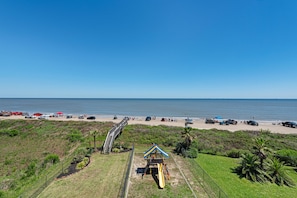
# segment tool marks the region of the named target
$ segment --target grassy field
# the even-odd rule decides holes
[[[74,174],[61,179],[57,179],[42,192],[38,197],[41,198],[49,198],[56,197],[54,198],[82,197],[86,198],[101,197],[110,197],[108,198],[118,197],[120,192],[124,174],[126,170],[126,168],[129,152],[125,153],[104,155],[98,153],[92,155],[90,164],[82,170]]]
[[[79,147],[88,148],[93,146],[93,137],[88,134],[92,129],[96,129],[100,132],[96,138],[96,144],[98,147],[102,146],[107,133],[114,124],[111,122],[91,122],[36,120],[0,120],[0,197],[18,197],[18,195],[24,195],[29,188],[38,189],[35,184],[40,183],[39,178],[43,175],[47,175],[52,164],[44,164],[46,157],[50,154],[55,154],[62,160],[71,153],[75,154],[76,148]],[[272,134],[267,131],[239,131],[235,132],[221,131],[215,129],[205,130],[194,129],[190,132],[194,139],[193,146],[201,153],[207,153],[228,156],[231,151],[237,151],[244,152],[249,150],[253,144],[253,138],[260,136],[268,140],[268,146],[276,151],[282,149],[286,149],[297,150],[297,135]],[[237,166],[236,159],[199,154],[198,161],[204,169],[208,171],[227,194],[233,197],[243,197],[251,195],[255,197],[272,197],[278,195],[285,197],[295,197],[296,189],[285,187],[281,187],[271,184],[264,185],[252,183],[248,181],[238,178],[237,175],[231,173],[231,169]],[[135,143],[135,152],[144,153],[154,142],[167,152],[171,152],[177,143],[182,140],[181,132],[185,129],[181,127],[133,125],[128,125],[124,129],[120,137],[116,139],[115,144],[130,147]],[[131,180],[133,190],[130,192],[132,197],[182,197],[186,196],[191,197],[192,195],[182,179],[169,181],[164,190],[156,189],[156,185],[152,184],[151,177],[147,177],[143,180]],[[297,183],[296,173],[292,171],[291,175]],[[191,180],[191,175],[187,173],[187,178]],[[60,185],[67,185],[62,182],[59,179]],[[173,168],[174,172],[178,173],[177,169]],[[112,168],[115,164],[108,164]],[[175,178],[180,178],[177,174]],[[91,168],[89,167],[81,172]],[[108,162],[102,161],[103,164]],[[138,184],[133,187],[136,182]],[[189,169],[185,167],[184,170]]]
[[[0,195],[3,197],[16,197],[25,193],[26,193],[27,189],[36,185],[32,183],[40,183],[39,179],[41,175],[47,174],[48,170],[52,166],[44,163],[45,158],[50,154],[54,154],[58,156],[61,161],[64,158],[74,151],[76,147],[85,145],[86,147],[92,144],[92,137],[89,137],[89,131],[96,127],[103,134],[98,136],[98,145],[103,142],[108,130],[112,127],[113,123],[85,122],[77,122],[71,121],[67,122],[59,121],[35,120],[0,120]]]
[[[55,181],[42,192],[39,196],[39,198],[54,197],[62,198],[71,197],[118,197],[121,189],[121,183],[125,174],[128,157],[128,153],[122,153],[120,154],[103,155],[99,154],[92,155],[91,160],[91,164],[83,170],[75,174]],[[142,178],[141,174],[137,174],[137,169],[145,167],[146,162],[143,158],[143,152],[135,154],[132,167],[128,197],[165,197],[182,197],[180,198],[189,197],[194,197],[172,158],[166,159],[166,162],[171,176],[170,180],[166,180],[166,185],[164,189],[159,189],[158,185],[152,176],[148,174]],[[146,151],[149,147],[142,146],[135,149],[138,151]],[[207,197],[205,193],[200,192],[201,196],[198,197]]]
[[[240,179],[236,174],[232,173],[232,168],[238,166],[239,159],[228,158],[226,157],[218,156],[203,154],[199,154],[196,160],[201,167],[211,176],[214,180],[227,194],[231,198],[237,198],[241,197],[243,198],[247,197],[252,198],[278,198],[280,197],[285,198],[289,198],[296,197],[297,193],[297,188],[291,188],[284,186],[278,186],[274,184],[268,183],[263,184],[255,183],[249,181],[245,179]],[[294,171],[290,171],[289,174],[294,180],[297,184],[297,173]]]

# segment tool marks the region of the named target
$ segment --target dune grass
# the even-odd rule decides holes
[[[88,135],[90,130],[95,127],[99,129],[102,134],[98,138],[105,138],[107,132],[113,124],[112,123],[88,122],[81,122],[71,121],[67,122],[61,121],[39,120],[15,120],[0,120],[0,195],[3,197],[17,197],[28,193],[28,189],[34,187],[36,183],[43,184],[44,180],[39,180],[44,175],[50,174],[49,166],[43,166],[44,159],[50,154],[56,154],[62,160],[74,151],[78,144],[87,146],[92,144],[92,138]],[[75,139],[71,138],[73,133],[77,133],[80,135],[79,139]],[[29,169],[32,164],[33,169]]]
[[[277,186],[276,184],[266,183],[263,184],[251,182],[245,179],[241,179],[234,173],[232,173],[232,169],[238,166],[239,159],[228,158],[226,157],[218,156],[203,154],[199,154],[196,160],[199,164],[227,194],[231,198],[238,198],[242,197],[257,198],[259,197],[264,198],[276,198],[280,197],[285,198],[289,198],[296,197],[297,193],[297,188],[292,188],[285,186]],[[297,184],[297,173],[294,171],[289,171],[289,174],[292,178]]]

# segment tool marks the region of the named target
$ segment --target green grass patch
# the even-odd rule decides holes
[[[88,141],[89,131],[94,128],[97,128],[100,132],[99,138],[105,137],[109,129],[112,127],[113,123],[109,122],[104,123],[98,122],[79,122],[71,121],[67,122],[61,121],[37,120],[0,120],[0,151],[1,155],[0,160],[0,190],[3,195],[1,197],[17,197],[27,191],[28,187],[35,186],[34,183],[38,183],[41,176],[47,174],[49,171],[50,166],[44,164],[44,161],[49,154],[57,155],[58,158],[62,160],[74,151],[78,144],[84,145],[86,147],[92,145]]]
[[[237,198],[241,197],[258,198],[258,197],[265,198],[276,198],[280,197],[285,198],[291,198],[296,196],[297,192],[297,188],[292,188],[285,186],[279,186],[275,184],[267,183],[262,184],[258,183],[255,183],[245,179],[240,179],[236,173],[232,173],[232,169],[237,166],[240,159],[226,158],[228,157],[210,155],[204,154],[199,154],[196,160],[198,163],[208,174],[222,189],[230,198]],[[297,175],[295,171],[289,171],[289,174],[294,180],[297,184]]]
[[[98,153],[92,155],[90,164],[82,170],[77,173],[73,174],[61,179],[56,180],[50,185],[38,196],[39,198],[52,197],[82,197],[86,198],[101,197],[118,197],[122,186],[123,176],[125,172],[129,153],[127,151],[126,153],[103,155]]]
[[[0,190],[3,195],[21,195],[25,190],[26,186],[33,186],[41,175],[46,175],[49,167],[44,168],[42,165],[47,155],[54,154],[58,156],[61,161],[67,156],[73,152],[78,145],[81,147],[93,147],[93,137],[88,134],[93,128],[98,129],[99,134],[96,138],[96,143],[97,147],[102,146],[108,132],[113,126],[113,122],[90,122],[39,120],[0,120],[0,151],[1,155],[0,162]],[[238,156],[242,153],[249,151],[253,144],[253,138],[261,136],[268,141],[268,147],[278,150],[297,150],[297,134],[275,134],[264,131],[242,131],[232,132],[213,129],[208,130],[192,129],[190,133],[194,137],[195,147],[199,152],[225,156],[229,155],[234,157]],[[135,151],[143,153],[154,143],[158,144],[165,152],[170,152],[182,138],[183,127],[136,125],[127,125],[120,136],[115,141],[120,145],[135,145]],[[229,175],[230,169],[237,166],[236,159],[228,159],[233,160],[233,164],[227,167],[225,178],[231,177],[235,181],[240,181],[247,184],[242,188],[250,188],[251,193],[256,191],[258,185],[247,181],[241,180],[234,174]],[[292,188],[280,187],[270,184],[264,186],[270,186],[277,193],[284,191],[292,192]],[[219,165],[212,170],[219,171],[225,167],[216,161],[213,165],[206,165],[209,166]],[[227,189],[226,192],[230,192],[224,185],[229,185],[227,179],[222,179],[219,185]],[[291,176],[297,182],[296,172],[291,172]],[[231,189],[231,194],[236,194],[240,190]],[[203,159],[203,155],[199,154],[198,160]],[[265,194],[265,189],[262,193],[258,190],[259,195]],[[168,186],[169,189],[174,186]],[[164,197],[167,195],[159,195]],[[266,190],[270,193],[270,190]]]

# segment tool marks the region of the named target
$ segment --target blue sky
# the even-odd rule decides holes
[[[0,97],[4,97],[113,98],[297,98],[297,0],[187,0],[183,1],[177,0],[94,1],[60,0],[43,1],[35,0],[22,1],[0,0],[0,80],[1,86]]]

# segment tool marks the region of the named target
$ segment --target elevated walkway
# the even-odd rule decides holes
[[[109,154],[111,151],[114,140],[119,136],[122,131],[122,130],[128,123],[129,118],[127,117],[125,117],[122,121],[114,126],[108,133],[105,140],[102,151],[103,154]]]

